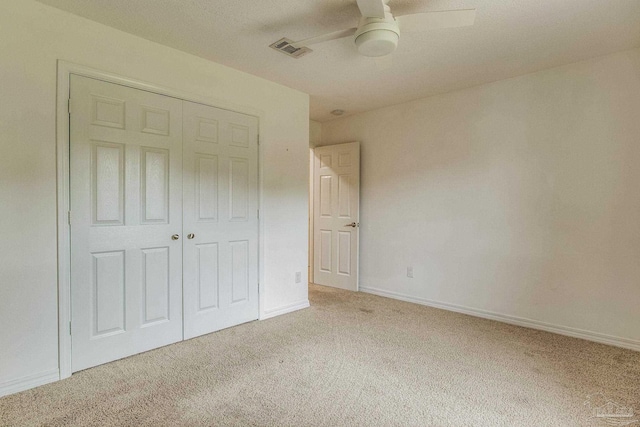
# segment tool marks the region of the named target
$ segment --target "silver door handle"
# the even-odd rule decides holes
[[[356,228],[358,224],[355,223],[357,222],[353,222],[349,224],[344,225],[346,226],[344,227],[351,227]]]
[[[189,239],[191,239],[195,238],[195,234],[193,233],[191,233],[187,235],[188,240]]]
[[[171,239],[174,240],[178,240],[180,236],[177,234],[175,234],[171,236]]]

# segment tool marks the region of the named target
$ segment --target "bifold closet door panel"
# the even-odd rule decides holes
[[[76,371],[175,342],[183,338],[182,297],[182,101],[177,99],[88,78],[72,75],[71,79],[70,150],[72,357],[72,370]]]
[[[258,317],[258,120],[254,117],[185,101],[183,106],[184,160],[184,254],[184,334],[187,339],[259,318]]]

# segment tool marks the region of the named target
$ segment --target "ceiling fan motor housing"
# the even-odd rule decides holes
[[[384,19],[363,17],[354,36],[354,40],[359,53],[365,56],[372,57],[376,57],[385,56],[391,53],[396,49],[398,42],[400,33],[398,25],[391,13],[387,12]]]

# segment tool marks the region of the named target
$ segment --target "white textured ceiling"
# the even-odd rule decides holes
[[[395,15],[432,10],[477,7],[477,17],[474,27],[430,31],[420,34],[403,34],[391,68],[377,67],[374,60],[357,55],[350,39],[336,40],[313,46],[314,52],[299,59],[290,58],[269,48],[269,44],[283,37],[297,40],[358,25],[359,12],[353,0],[38,0],[44,3],[110,26],[294,88],[311,95],[311,119],[322,121],[332,118],[329,112],[334,109],[342,109],[351,114],[518,75],[640,46],[640,0],[392,0],[390,4]]]

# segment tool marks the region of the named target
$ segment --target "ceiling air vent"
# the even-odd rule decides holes
[[[291,57],[298,58],[308,53],[312,52],[312,50],[306,47],[294,47],[293,44],[294,43],[291,39],[283,38],[278,41],[270,45],[270,47]]]

